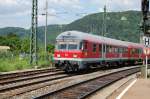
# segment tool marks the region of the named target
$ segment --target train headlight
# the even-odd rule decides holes
[[[72,56],[75,58],[77,58],[77,55],[75,54]]]
[[[60,54],[57,54],[57,57],[60,57]]]
[[[69,56],[67,55],[69,54],[65,54],[65,57]]]

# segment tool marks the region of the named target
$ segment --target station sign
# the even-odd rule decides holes
[[[143,36],[145,37],[143,37],[144,45],[146,47],[150,47],[150,37]]]

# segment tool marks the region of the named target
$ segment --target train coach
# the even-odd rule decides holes
[[[143,53],[143,45],[135,43],[122,41],[114,39],[104,37],[86,33],[81,32],[77,31],[68,31],[61,33],[56,39],[56,47],[54,53],[55,66],[64,70],[64,71],[69,72],[76,71],[93,67],[102,66],[119,66],[128,64],[132,65],[142,63]]]

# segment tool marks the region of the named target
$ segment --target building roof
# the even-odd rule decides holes
[[[92,34],[82,32],[76,31],[68,31],[64,32],[57,36],[56,40],[69,39],[73,39],[84,40],[88,40],[89,41],[103,43],[117,46],[121,46],[130,47],[128,46],[135,47],[143,47],[143,45],[141,44],[135,43],[124,41],[113,39],[105,37]]]
[[[8,46],[0,46],[0,50],[9,50],[11,48]]]

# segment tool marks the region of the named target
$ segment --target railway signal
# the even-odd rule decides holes
[[[150,49],[148,48],[144,48],[144,51],[143,49],[144,54],[148,56],[149,54],[150,56]]]
[[[146,47],[150,47],[150,37],[143,36],[145,37],[143,37],[144,43],[145,48]]]

